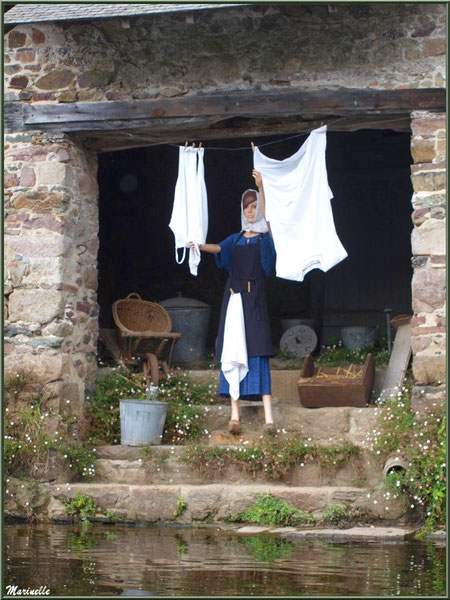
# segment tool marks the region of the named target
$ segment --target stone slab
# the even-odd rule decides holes
[[[236,530],[236,533],[241,534],[258,534],[266,532],[270,530],[272,528],[269,526],[244,526]]]
[[[298,431],[303,437],[311,439],[319,443],[335,443],[341,440],[349,440],[360,445],[364,445],[365,434],[370,429],[373,419],[374,407],[332,407],[312,409],[286,404],[273,404],[274,419],[280,432]],[[241,403],[240,412],[242,427],[242,438],[250,433],[261,435],[264,422],[264,411],[262,403]],[[230,418],[230,408],[226,405],[204,407],[208,420],[208,429],[216,433],[218,431],[225,432]],[[215,437],[219,440],[220,436],[224,441],[217,441],[212,443],[229,443],[227,434]]]
[[[390,527],[371,527],[355,527],[347,529],[319,529],[299,530],[282,534],[281,537],[292,541],[297,541],[303,539],[322,539],[338,542],[358,541],[369,542],[399,542],[404,541],[413,535],[413,531],[400,528]]]
[[[106,446],[97,448],[96,472],[95,481],[104,483],[131,484],[184,484],[219,483],[247,484],[249,480],[260,483],[271,482],[263,473],[253,476],[234,464],[218,470],[210,470],[205,473],[200,472],[191,464],[180,459],[186,450],[186,446],[156,446],[152,448],[150,456],[141,458],[135,447],[130,455],[126,454],[131,447],[113,446]],[[317,460],[300,462],[292,467],[278,482],[288,485],[301,486],[355,486],[376,487],[381,476],[382,468],[371,454],[362,450],[359,454],[351,458],[343,464],[328,468],[322,468]],[[223,442],[229,448],[242,448],[247,447],[240,436],[229,436],[236,438],[235,444]],[[217,444],[217,438],[214,431],[212,437]]]
[[[273,483],[234,484],[166,485],[140,485],[89,483],[51,484],[38,482],[30,493],[35,498],[43,498],[36,505],[34,516],[41,521],[49,521],[61,519],[67,502],[75,497],[78,490],[85,496],[90,496],[97,502],[100,514],[112,510],[115,516],[130,522],[168,522],[189,523],[206,521],[211,522],[219,522],[245,510],[254,503],[259,494],[270,494],[293,505],[300,510],[311,512],[318,517],[339,499],[345,499],[346,505],[358,508],[364,508],[367,490],[345,486],[336,487],[290,486]],[[25,508],[26,498],[21,496],[16,501],[13,483],[9,482],[11,487],[6,507],[5,516],[21,516],[28,519],[29,515]],[[369,515],[379,517],[378,509],[383,509],[381,497],[376,505],[367,505]],[[392,509],[383,514],[383,518],[391,520],[398,519],[401,514]],[[185,503],[184,510],[177,516],[180,498]],[[19,492],[23,495],[24,491],[21,487]]]

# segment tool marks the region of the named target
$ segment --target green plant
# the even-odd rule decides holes
[[[420,412],[414,411],[411,405],[409,387],[403,387],[397,394],[393,394],[379,403],[376,409],[376,423],[374,429],[366,436],[376,456],[383,460],[392,455],[402,455],[407,465],[406,472],[393,472],[385,480],[385,498],[403,498],[408,507],[418,511],[423,517],[425,530],[429,531],[439,525],[445,525],[446,489],[446,413],[444,404],[435,405]]]
[[[335,525],[339,525],[343,521],[347,520],[349,512],[347,508],[340,504],[335,504],[330,506],[329,506],[323,515],[322,520],[323,522],[328,523]]]
[[[332,525],[335,527],[342,528],[347,527],[351,524],[362,519],[366,522],[374,518],[367,508],[356,507],[349,505],[344,506],[340,504],[333,504],[328,507],[320,519],[320,525]]]
[[[292,352],[288,350],[281,350],[275,357],[276,359],[287,360],[294,360],[299,361],[299,358]]]
[[[368,354],[372,354],[376,365],[380,366],[388,364],[390,357],[388,350],[384,346],[367,347],[354,350],[350,350],[346,348],[340,343],[331,343],[327,346],[322,346],[320,354],[315,359],[315,363],[324,366],[341,366],[348,363],[352,363],[356,365],[363,365]]]
[[[304,524],[313,524],[317,521],[310,513],[306,513],[298,509],[293,505],[273,496],[270,494],[258,494],[255,501],[248,509],[238,515],[234,515],[233,519],[243,522],[248,522],[263,525],[294,526]]]
[[[98,509],[97,503],[91,496],[87,495],[86,496],[80,491],[82,490],[77,490],[75,497],[71,500],[66,502],[66,511],[69,516],[75,517],[79,517],[83,522],[89,522],[89,517],[93,517],[96,513]]]
[[[115,513],[112,509],[108,509],[105,513],[106,520],[107,519],[113,520],[115,517]]]
[[[316,461],[321,468],[335,468],[352,457],[359,454],[360,448],[348,442],[344,442],[333,446],[323,446],[315,444],[308,440],[303,440],[297,433],[273,438],[260,438],[245,446],[237,447],[198,445],[192,445],[185,450],[182,459],[205,476],[219,472],[232,465],[253,476],[262,475],[269,479],[279,479],[286,475],[295,466],[305,467],[307,463]]]
[[[16,377],[9,375],[7,379],[6,393],[4,451],[4,474],[41,476],[47,472],[49,465],[58,462],[62,465],[66,461],[72,470],[73,477],[91,478],[95,472],[95,453],[84,441],[77,439],[71,434],[71,428],[76,420],[69,415],[61,415],[48,407],[42,394],[41,386],[35,383],[30,375],[21,371]]]
[[[174,517],[176,518],[180,516],[184,511],[187,507],[187,504],[185,500],[180,496],[179,495],[177,502],[177,507],[175,511],[174,512]]]
[[[361,477],[355,477],[352,481],[352,486],[354,487],[358,487],[362,488],[366,487],[367,483],[367,481],[365,478]]]
[[[214,403],[213,386],[197,383],[180,371],[173,371],[159,382],[158,399],[162,401],[167,401],[169,405],[163,436],[163,443],[179,444],[184,443],[188,440],[199,440],[206,436],[206,418],[201,406]],[[95,396],[91,400],[89,408],[90,428],[90,438],[92,443],[115,444],[120,441],[120,415],[119,402],[121,398],[145,398],[147,394],[146,383],[141,373],[134,373],[121,366],[114,369],[112,373],[108,375],[98,382]]]

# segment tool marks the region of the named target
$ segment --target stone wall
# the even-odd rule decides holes
[[[200,91],[232,89],[315,88],[337,86],[360,88],[443,87],[445,76],[445,4],[403,3],[384,5],[316,5],[252,6],[130,18],[100,19],[92,21],[18,25],[8,33],[5,45],[6,100],[67,102],[179,96]]]
[[[16,372],[22,369],[32,373],[34,378],[45,385],[44,394],[55,408],[81,415],[85,388],[93,385],[96,365],[95,356],[98,333],[98,308],[96,299],[98,236],[98,190],[96,176],[96,156],[90,156],[65,135],[28,133],[7,135],[5,141],[5,321],[5,367],[7,372]]]
[[[414,272],[412,283],[413,311],[412,328],[413,370],[414,376],[418,383],[429,384],[445,381],[446,357],[446,173],[446,157],[445,153],[446,137],[446,120],[444,114],[427,113],[423,111],[418,111],[412,114],[412,153],[414,161],[412,168],[412,179],[414,190],[412,201],[414,210],[412,216],[414,227],[412,234],[412,248]]]

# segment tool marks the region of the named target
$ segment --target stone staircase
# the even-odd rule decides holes
[[[66,518],[64,502],[75,495],[78,490],[93,497],[103,512],[111,511],[117,519],[134,522],[174,521],[180,523],[190,523],[223,520],[232,515],[243,511],[254,502],[257,494],[270,493],[304,511],[320,517],[331,505],[340,504],[350,508],[364,509],[371,516],[385,520],[397,519],[405,513],[400,504],[386,499],[380,486],[382,467],[365,448],[366,433],[373,427],[374,409],[370,407],[360,408],[351,407],[308,409],[301,407],[297,397],[274,397],[273,407],[274,417],[279,429],[279,437],[297,432],[302,438],[321,445],[333,445],[345,440],[360,447],[360,452],[346,462],[329,469],[322,468],[315,461],[294,466],[281,480],[269,480],[262,475],[253,477],[234,466],[203,473],[184,460],[185,446],[157,445],[145,448],[116,445],[97,448],[96,477],[91,483],[51,484],[51,500],[48,506],[48,518],[57,520]],[[241,402],[242,436],[232,436],[226,432],[230,411],[228,403],[204,406],[209,434],[205,443],[240,448],[249,447],[253,439],[261,437],[264,414],[262,402]]]

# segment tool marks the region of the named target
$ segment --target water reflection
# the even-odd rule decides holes
[[[444,596],[446,579],[445,548],[414,542],[402,544],[341,544],[307,540],[293,543],[269,534],[246,537],[214,529],[109,526],[97,525],[86,526],[8,524],[5,530],[7,562],[6,569],[6,584],[26,588],[37,588],[46,585],[52,595],[113,596],[153,596],[157,595],[290,596],[386,596],[393,595],[416,596]]]

